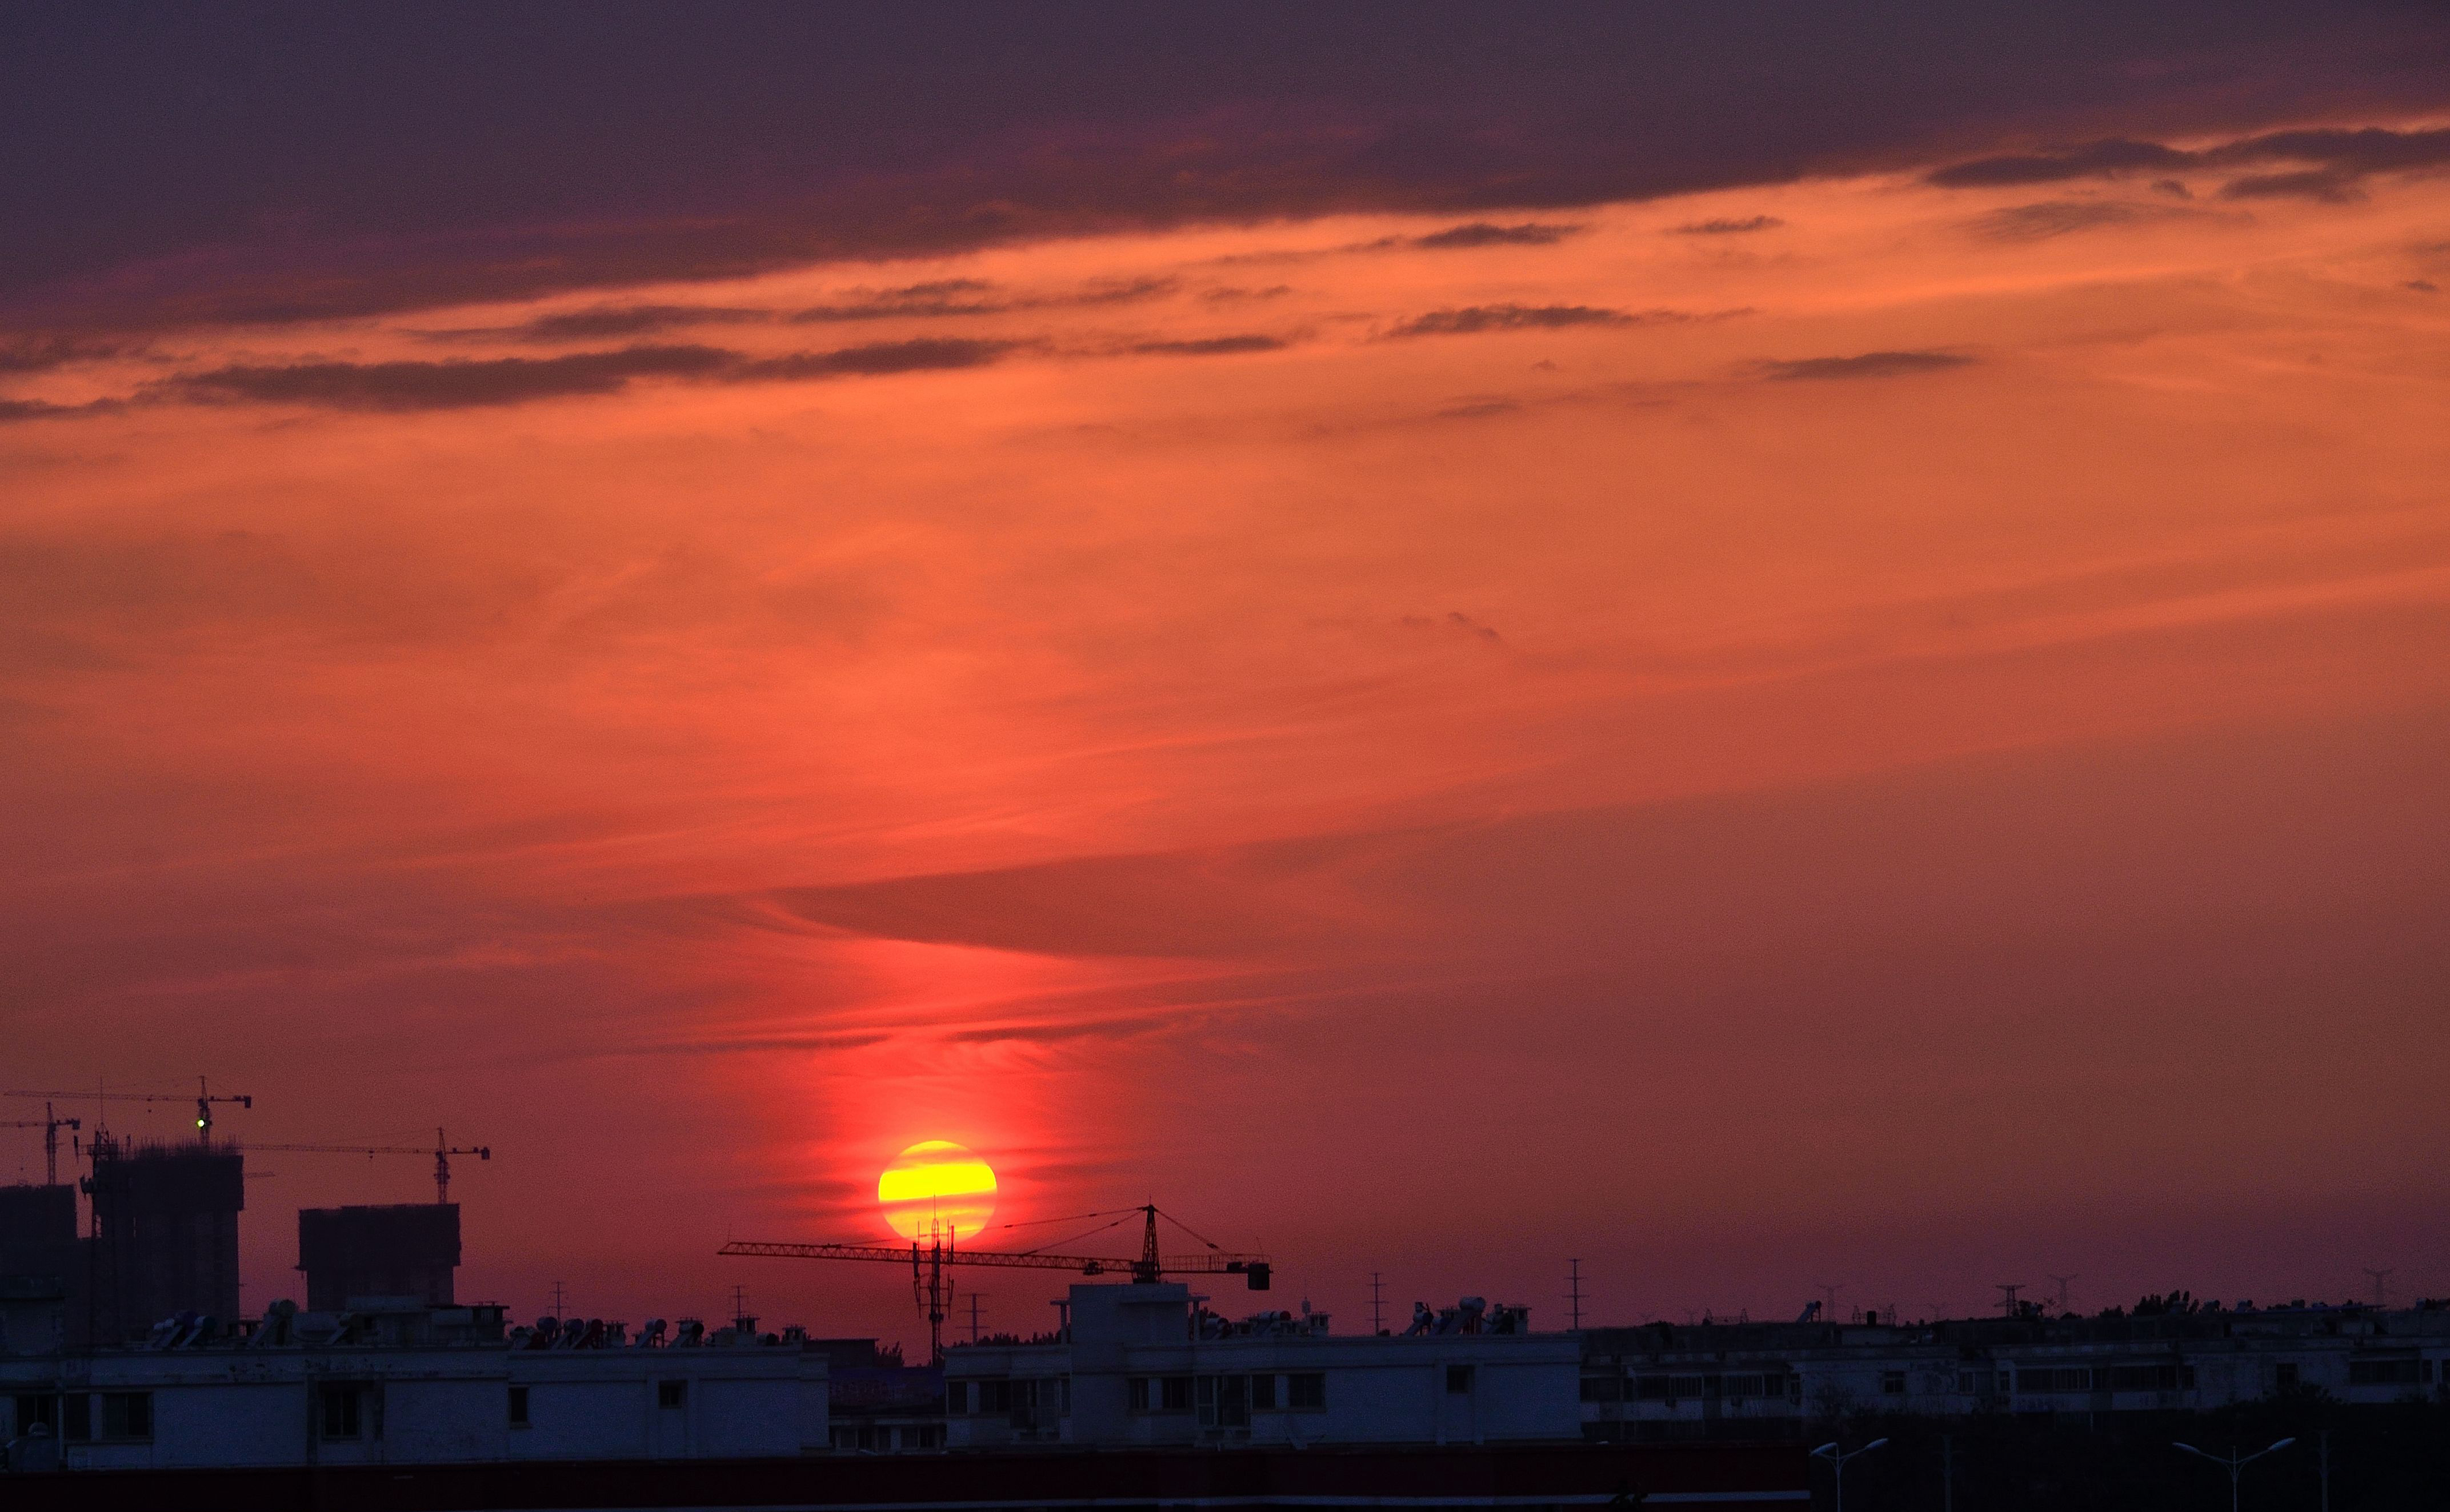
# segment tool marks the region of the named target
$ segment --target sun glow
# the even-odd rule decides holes
[[[994,1211],[997,1183],[992,1168],[968,1149],[947,1141],[934,1140],[915,1144],[903,1151],[880,1176],[877,1194],[887,1223],[904,1238],[924,1241],[941,1233],[956,1241],[967,1240],[982,1231]]]

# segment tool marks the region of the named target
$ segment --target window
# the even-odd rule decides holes
[[[967,1415],[970,1411],[970,1383],[963,1381],[955,1381],[947,1384],[946,1408],[948,1415]]]
[[[2015,1372],[2016,1390],[2021,1393],[2087,1391],[2106,1387],[2107,1373],[2081,1367],[2023,1367]],[[2103,1385],[2097,1388],[2094,1378],[2098,1372],[2104,1377]]]
[[[1902,1370],[1884,1370],[1881,1374],[1881,1392],[1886,1395],[1901,1395],[1906,1393],[1906,1372]]]
[[[1188,1411],[1192,1409],[1192,1378],[1188,1376],[1170,1376],[1161,1379],[1161,1409],[1167,1411]]]
[[[81,1392],[69,1394],[60,1399],[63,1411],[61,1436],[65,1441],[83,1442],[92,1438],[91,1397]]]
[[[117,1440],[149,1440],[152,1435],[152,1405],[150,1392],[106,1392],[102,1396],[102,1438]]]
[[[1287,1379],[1289,1406],[1294,1410],[1324,1410],[1326,1406],[1325,1377],[1323,1372],[1292,1373]]]
[[[2110,1370],[2110,1388],[2113,1390],[2168,1392],[2182,1389],[2181,1368],[2176,1362],[2112,1366]]]
[[[973,1382],[977,1397],[977,1413],[987,1415],[1008,1414],[1014,1407],[1013,1384],[1007,1379],[989,1379]]]
[[[1446,1369],[1446,1391],[1450,1394],[1469,1394],[1474,1388],[1474,1367],[1468,1365],[1449,1365]]]
[[[2275,1367],[2275,1384],[2278,1388],[2284,1390],[2293,1389],[2298,1386],[2300,1380],[2300,1367],[2294,1363],[2283,1363]]]
[[[21,1436],[36,1425],[56,1428],[55,1407],[58,1398],[46,1392],[21,1394],[15,1397],[15,1431]]]
[[[1274,1374],[1254,1374],[1250,1380],[1249,1401],[1252,1410],[1274,1410],[1278,1404],[1277,1378]]]
[[[1582,1378],[1580,1387],[1580,1399],[1586,1403],[1603,1403],[1615,1402],[1622,1399],[1624,1383],[1619,1373],[1612,1371],[1604,1375],[1586,1375]]]
[[[2349,1367],[2349,1385],[2354,1386],[2393,1386],[2421,1384],[2424,1379],[2423,1361],[2416,1358],[2367,1360],[2351,1361]]]
[[[1150,1380],[1146,1377],[1132,1377],[1127,1380],[1128,1409],[1135,1412],[1147,1412],[1150,1408]]]
[[[515,1386],[508,1387],[508,1422],[511,1426],[522,1427],[531,1426],[530,1408],[530,1387],[523,1386]]]
[[[683,1380],[668,1380],[657,1382],[657,1404],[659,1408],[674,1409],[686,1407],[688,1383]]]
[[[1200,1426],[1241,1427],[1249,1423],[1249,1376],[1237,1375],[1197,1376],[1196,1383],[1196,1397]]]
[[[356,1440],[361,1436],[360,1389],[352,1386],[330,1386],[321,1388],[321,1438],[329,1441]]]

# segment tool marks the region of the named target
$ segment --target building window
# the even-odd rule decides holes
[[[1881,1392],[1887,1395],[1903,1395],[1906,1390],[1906,1372],[1902,1370],[1884,1370],[1881,1374]]]
[[[1188,1376],[1169,1376],[1161,1379],[1160,1401],[1162,1410],[1172,1412],[1192,1410],[1192,1378]]]
[[[1144,1412],[1149,1410],[1150,1403],[1149,1377],[1132,1377],[1127,1380],[1128,1409],[1135,1412]]]
[[[149,1440],[152,1435],[152,1404],[150,1392],[106,1392],[102,1397],[102,1438],[117,1440]]]
[[[2283,1363],[2275,1367],[2275,1380],[2277,1387],[2282,1390],[2291,1390],[2298,1386],[2300,1380],[2300,1367],[2294,1363]]]
[[[323,1386],[321,1391],[321,1437],[327,1441],[351,1441],[361,1436],[360,1391],[357,1386]]]
[[[2425,1362],[2416,1358],[2350,1361],[2349,1369],[2349,1385],[2354,1386],[2409,1386],[2421,1384],[2425,1378],[2423,1367]]]
[[[965,1381],[956,1381],[947,1384],[947,1404],[946,1408],[948,1415],[967,1415],[971,1412],[969,1383]]]
[[[681,1380],[667,1380],[657,1382],[657,1404],[659,1408],[676,1409],[686,1407],[688,1382]]]
[[[976,1410],[979,1414],[995,1415],[1008,1414],[1014,1407],[1013,1384],[1007,1379],[980,1380],[973,1384],[978,1399]]]
[[[508,1386],[508,1425],[515,1427],[526,1427],[531,1425],[530,1409],[530,1387],[523,1386]]]
[[[1199,1425],[1204,1427],[1243,1427],[1249,1424],[1249,1376],[1235,1375],[1203,1375],[1196,1378],[1196,1392]]]
[[[1446,1391],[1450,1394],[1469,1394],[1474,1388],[1474,1367],[1470,1365],[1450,1365],[1446,1367]]]
[[[1324,1410],[1326,1406],[1325,1377],[1323,1372],[1292,1373],[1288,1378],[1288,1405],[1294,1410]]]
[[[1249,1395],[1252,1410],[1274,1410],[1278,1404],[1277,1378],[1274,1374],[1255,1374],[1251,1377]]]
[[[22,1436],[37,1425],[56,1429],[55,1405],[59,1398],[47,1392],[40,1394],[29,1393],[17,1395],[14,1400],[15,1433]]]
[[[67,1395],[61,1398],[62,1412],[61,1436],[67,1442],[87,1442],[92,1438],[91,1399],[89,1395],[80,1392]]]

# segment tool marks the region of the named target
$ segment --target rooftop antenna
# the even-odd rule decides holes
[[[2077,1278],[2081,1273],[2071,1273],[2063,1275],[2055,1273],[2048,1273],[2056,1286],[2056,1300],[2059,1310],[2063,1313],[2069,1311],[2069,1283]]]
[[[1841,1289],[1841,1284],[1818,1283],[1815,1288],[1824,1292],[1824,1306],[1821,1316],[1826,1321],[1833,1323],[1837,1322],[1836,1296]]]
[[[2378,1309],[2387,1307],[2386,1279],[2395,1273],[2395,1268],[2377,1269],[2373,1268],[2361,1268],[2373,1282],[2374,1289],[2374,1305]]]
[[[745,1286],[736,1284],[734,1288],[734,1306],[732,1322],[737,1334],[753,1334],[755,1319],[746,1311]]]
[[[552,1315],[557,1319],[566,1316],[566,1289],[563,1282],[556,1281],[552,1284]]]
[[[972,1289],[969,1294],[968,1299],[970,1317],[970,1342],[974,1345],[978,1344],[982,1338],[981,1305],[984,1293]]]
[[[2027,1284],[1993,1284],[2002,1294],[2001,1310],[2004,1317],[2014,1318],[2017,1314],[2019,1305],[2016,1293]]]
[[[1580,1275],[1580,1258],[1569,1259],[1569,1300],[1570,1328],[1575,1331],[1581,1330],[1584,1296]]]
[[[1385,1331],[1383,1320],[1383,1285],[1381,1272],[1373,1270],[1371,1274],[1371,1329],[1373,1336]]]

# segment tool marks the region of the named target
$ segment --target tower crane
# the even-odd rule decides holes
[[[46,1102],[44,1119],[0,1121],[0,1128],[23,1129],[39,1127],[45,1129],[46,1180],[48,1185],[58,1186],[57,1154],[58,1151],[57,1131],[64,1126],[75,1132],[81,1129],[81,1121],[74,1117],[62,1118],[56,1115],[50,1103]]]
[[[89,1097],[101,1101],[171,1102],[185,1100],[185,1095],[113,1092],[97,1089],[89,1092],[0,1091],[0,1096],[67,1100]],[[194,1123],[201,1143],[209,1143],[214,1119],[212,1110],[214,1104],[235,1104],[251,1110],[252,1096],[244,1095],[210,1095],[206,1077],[199,1076],[199,1091],[193,1099],[196,1108]],[[103,1136],[98,1126],[97,1140]]]
[[[450,1160],[451,1155],[476,1155],[479,1160],[490,1161],[490,1147],[450,1147],[442,1128],[438,1127],[436,1145],[431,1149],[410,1146],[376,1146],[302,1143],[249,1144],[246,1149],[290,1153],[324,1153],[361,1154],[371,1157],[385,1154],[431,1155],[434,1160],[434,1175],[437,1185],[437,1206],[446,1204],[451,1174]]]
[[[1265,1254],[1229,1253],[1149,1203],[1139,1207],[1081,1215],[1065,1223],[1109,1216],[1119,1223],[1136,1214],[1144,1220],[1141,1252],[1138,1257],[1087,1256],[1033,1250],[1010,1251],[958,1250],[950,1232],[934,1232],[924,1242],[914,1237],[909,1247],[732,1240],[719,1249],[718,1255],[907,1263],[912,1267],[914,1299],[929,1320],[932,1363],[943,1362],[943,1326],[951,1300],[946,1270],[958,1266],[1060,1270],[1090,1276],[1127,1272],[1134,1283],[1155,1283],[1164,1275],[1237,1274],[1245,1276],[1250,1290],[1270,1289],[1272,1267]],[[1160,1254],[1157,1225],[1160,1215],[1206,1247],[1204,1253],[1170,1256]]]

